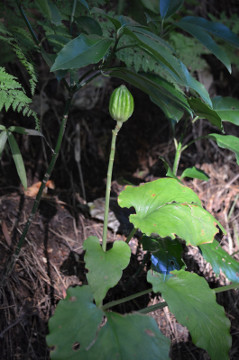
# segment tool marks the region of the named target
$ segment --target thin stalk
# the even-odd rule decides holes
[[[235,289],[239,289],[239,283],[232,283],[232,284],[224,286],[217,288],[211,289],[216,293],[220,293],[222,292],[231,290]]]
[[[181,152],[182,152],[187,149],[187,148],[193,144],[197,141],[201,140],[202,139],[206,139],[210,136],[207,135],[203,135],[205,136],[201,136],[191,141],[187,144],[182,147]]]
[[[102,244],[102,248],[105,252],[106,251],[107,237],[108,219],[109,207],[110,197],[111,185],[113,166],[115,154],[116,142],[116,138],[118,133],[122,126],[122,123],[118,121],[115,128],[112,132],[111,150],[109,159],[107,175],[107,180],[105,197],[105,201],[104,222],[103,233]]]
[[[127,245],[128,244],[136,232],[138,230],[135,228],[133,228],[128,236],[126,240]]]
[[[145,290],[134,294],[121,299],[109,302],[106,304],[102,306],[102,310],[104,311],[108,309],[117,305],[119,305],[126,302],[133,300],[144,295],[148,294],[154,290],[151,288],[149,289]]]
[[[29,217],[25,225],[21,236],[18,242],[14,253],[11,260],[8,265],[6,271],[5,279],[10,275],[13,269],[14,265],[18,258],[20,252],[23,245],[30,226],[35,215],[38,209],[42,194],[46,184],[50,177],[58,157],[62,141],[66,125],[68,118],[69,111],[72,99],[71,95],[66,104],[66,105],[62,121],[61,122],[57,140],[56,146],[54,151],[49,165],[47,169],[43,179],[35,200]]]
[[[176,143],[178,142],[175,141],[176,150],[174,162],[173,167],[173,173],[176,177],[177,175],[177,174],[179,163],[181,157],[182,151],[182,143],[180,142]]]
[[[137,312],[137,313],[146,314],[150,312],[157,311],[155,310],[161,309],[167,306],[168,306],[167,302],[160,302],[162,303],[158,303],[154,305],[144,308],[138,311]]]

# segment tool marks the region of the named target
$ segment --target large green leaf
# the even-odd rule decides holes
[[[4,130],[0,133],[0,158],[1,158],[3,150],[4,150],[7,140],[8,137],[7,132],[8,131]]]
[[[88,35],[82,34],[70,41],[64,46],[58,54],[53,65],[52,64],[51,71],[62,70],[77,69],[90,64],[98,63],[105,55],[114,41],[111,39],[102,37],[94,34]]]
[[[190,16],[188,16],[175,23],[175,25],[187,32],[189,33],[197,39],[213,53],[227,68],[230,73],[231,71],[231,64],[229,59],[224,50],[218,45],[217,44],[209,34],[210,30],[210,26],[211,22],[206,20],[206,23],[200,20],[201,18],[194,17]],[[215,31],[214,34],[215,36]]]
[[[100,24],[95,20],[91,17],[87,16],[81,16],[77,18],[77,22],[78,26],[82,29],[88,34],[95,34],[100,36],[104,35],[103,34]]]
[[[222,228],[215,218],[203,208],[197,195],[190,189],[184,186],[175,179],[169,178],[164,178],[135,187],[131,186],[127,186],[120,194],[118,200],[120,206],[129,208],[134,206],[136,214],[130,214],[130,220],[134,225],[134,227],[139,229],[144,233],[149,236],[153,233],[158,234],[161,238],[168,237],[175,238],[175,235],[186,241],[187,244],[196,245],[213,241],[215,235],[218,231],[217,224]]]
[[[186,66],[178,59],[173,55],[171,50],[166,42],[162,39],[153,33],[144,28],[137,26],[128,25],[123,28],[124,33],[131,37],[138,42],[140,47],[147,52],[159,62],[162,66],[163,70],[167,72],[180,86],[187,87],[197,92],[200,96],[207,104],[211,105],[211,101],[207,91],[204,86],[191,76]]]
[[[121,360],[133,359],[142,360],[169,360],[170,340],[163,335],[158,328],[157,324],[153,318],[137,314],[132,314],[124,316],[113,312],[104,313],[93,304],[93,297],[88,286],[83,287],[69,288],[67,291],[67,297],[59,302],[54,315],[49,322],[49,330],[50,334],[47,337],[47,342],[49,346],[54,346],[54,350],[51,353],[51,359],[60,360],[76,360],[80,359],[89,360],[110,360],[114,359]],[[106,323],[102,326],[103,315],[106,319]]]
[[[181,119],[184,113],[184,111],[183,110],[179,108],[177,104],[175,105],[173,101],[170,99],[165,98],[167,97],[161,98],[156,97],[154,93],[151,97],[150,95],[151,100],[162,109],[168,119],[172,119],[177,122]],[[164,79],[156,75],[152,74],[144,74],[144,76],[160,86],[160,88],[163,88],[168,91],[181,102],[185,105],[185,109],[189,107],[188,103],[183,93],[176,89],[174,86]]]
[[[234,152],[236,156],[237,163],[239,166],[239,138],[231,135],[222,135],[214,133],[210,134],[209,133],[208,137],[211,138],[216,141],[218,146],[222,148],[230,150]]]
[[[229,280],[233,282],[239,282],[239,263],[225,251],[221,248],[220,244],[215,240],[214,239],[213,243],[200,245],[200,248],[203,256],[206,260],[208,262],[212,265],[213,270],[217,276],[218,275],[220,274],[220,270],[224,273]]]
[[[206,31],[217,37],[222,39],[228,43],[236,47],[239,47],[239,39],[237,35],[231,31],[228,27],[221,23],[213,22],[201,17],[188,16],[188,17],[183,18],[184,22],[187,22],[191,24],[194,24],[199,27],[202,28],[202,31]]]
[[[191,113],[190,107],[188,106],[187,101],[184,96],[165,80],[155,76],[156,77],[145,74],[137,74],[131,70],[124,68],[114,68],[109,71],[109,73],[111,76],[119,78],[125,81],[138,88],[142,91],[149,95],[152,101],[161,108],[169,116],[173,114],[173,110],[170,110],[170,106],[181,114],[185,110]]]
[[[89,351],[89,360],[110,360],[114,359],[121,360],[131,359],[144,360],[169,360],[170,340],[163,335],[158,328],[158,326],[154,319],[147,316],[143,316],[138,314],[131,314],[123,316],[113,312],[111,312],[106,314],[107,322],[100,332],[96,342]]]
[[[197,116],[201,118],[206,119],[213,125],[220,129],[221,130],[223,129],[222,122],[221,118],[220,117],[215,110],[214,110],[206,104],[202,102],[199,98],[189,98],[188,101],[191,107],[194,111]]]
[[[99,242],[98,238],[94,236],[89,236],[84,242],[83,246],[86,251],[85,257],[86,267],[89,271],[87,274],[87,279],[90,286],[94,295],[94,298],[97,305],[100,305],[106,294],[108,290],[117,284],[120,279],[122,275],[122,270],[126,268],[129,263],[131,254],[130,248],[125,242],[121,241],[115,241],[112,248],[108,251],[104,252]]]
[[[67,295],[65,299],[60,301],[57,306],[54,315],[49,322],[49,334],[47,337],[47,344],[50,346],[54,346],[54,350],[51,353],[51,359],[60,360],[77,360],[91,344],[94,341],[98,328],[102,321],[103,316],[103,312],[93,304],[93,296],[89,286],[70,288],[67,291]],[[79,350],[77,350],[77,345],[79,345]]]
[[[178,11],[182,5],[184,1],[185,0],[160,0],[160,13],[162,18],[164,19],[168,18]]]
[[[8,133],[8,140],[12,154],[13,158],[16,168],[18,175],[24,188],[27,189],[27,180],[25,168],[22,156],[20,150],[13,134],[12,133]]]
[[[218,96],[214,98],[213,97],[212,102],[213,108],[221,119],[223,121],[227,121],[232,123],[236,125],[239,125],[239,100],[231,97],[226,97]]]
[[[163,281],[163,275],[150,270],[147,275],[147,279],[153,286],[153,292],[161,292],[162,296],[166,301],[170,310],[181,324],[187,327],[190,332],[193,341],[195,345],[206,350],[210,356],[212,360],[219,360],[217,359],[229,360],[229,350],[231,346],[230,326],[230,322],[225,315],[224,309],[216,303],[216,299],[215,292],[209,288],[208,284],[204,278],[194,273],[187,272],[183,270],[178,271],[176,270],[171,273],[175,276],[170,277],[167,281]]]

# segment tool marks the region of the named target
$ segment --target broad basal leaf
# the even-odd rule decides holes
[[[229,360],[229,350],[231,346],[230,326],[230,322],[225,315],[224,308],[217,304],[216,299],[215,292],[209,288],[208,284],[204,278],[194,273],[187,272],[183,270],[178,271],[176,270],[172,272],[173,276],[169,278],[165,283],[163,280],[163,275],[149,270],[147,279],[153,286],[153,292],[161,292],[162,296],[168,304],[170,310],[175,316],[178,322],[187,327],[191,335],[193,343],[197,346],[206,350],[210,356],[211,360],[219,360],[217,359]]]
[[[106,313],[107,323],[100,331],[97,340],[89,350],[89,356],[85,359],[94,360],[110,360],[114,359],[121,360],[129,360],[133,359],[142,360],[169,360],[170,340],[161,333],[155,320],[147,316],[143,316],[138,314],[131,314],[123,316],[114,312]]]
[[[213,53],[227,68],[230,73],[231,71],[231,64],[229,59],[224,50],[218,45],[217,44],[209,34],[209,26],[205,27],[203,22],[199,18],[190,16],[188,16],[175,23],[175,25],[187,32],[189,33],[197,39]],[[206,25],[210,24],[209,20]]]
[[[212,265],[213,271],[214,271],[216,275],[220,275],[220,269],[226,276],[230,281],[239,283],[239,262],[237,261],[221,248],[220,244],[215,240],[214,239],[213,243],[200,245],[200,248],[203,256],[206,260],[208,262]]]
[[[97,237],[91,236],[84,241],[83,247],[86,252],[85,257],[86,267],[89,271],[87,274],[87,279],[93,293],[96,304],[98,305],[101,303],[109,289],[117,284],[120,279],[122,275],[122,270],[126,268],[129,263],[131,254],[130,248],[125,242],[121,241],[115,241],[112,248],[108,251],[104,252],[101,246]]]
[[[170,341],[160,331],[157,324],[153,318],[137,314],[127,315],[124,316],[113,312],[108,313],[104,313],[95,306],[89,286],[79,287],[67,289],[67,297],[59,302],[54,315],[49,322],[49,330],[50,334],[47,337],[47,344],[55,347],[51,352],[51,359],[60,360],[76,360],[80,359],[89,360],[111,360],[115,359],[120,360],[134,359],[141,360],[169,360]],[[106,322],[102,323],[104,315]]]
[[[222,135],[214,133],[213,134],[209,134],[208,137],[211,138],[216,141],[218,146],[222,148],[230,150],[234,152],[236,156],[237,163],[239,166],[239,138],[231,135]]]
[[[109,49],[112,44],[113,40],[99,36],[94,34],[88,35],[81,34],[76,38],[68,42],[62,49],[58,54],[52,67],[51,66],[51,71],[62,70],[75,69],[80,68],[87,65],[96,63],[100,61],[105,55]]]
[[[213,108],[221,119],[223,121],[227,121],[232,123],[236,125],[239,125],[239,100],[231,97],[226,97],[218,96],[212,99]]]
[[[181,179],[185,177],[201,179],[200,180],[208,181],[209,180],[209,176],[202,170],[195,168],[197,167],[192,167],[184,170],[181,176]]]
[[[221,118],[220,117],[215,110],[214,110],[206,104],[202,102],[199,98],[189,98],[188,101],[191,107],[194,111],[197,116],[203,119],[207,119],[211,124],[215,126],[221,130],[223,129],[222,122]]]
[[[154,232],[163,238],[168,236],[172,238],[176,235],[190,244],[195,246],[203,243],[212,242],[215,235],[218,231],[216,225],[220,225],[213,216],[206,211],[202,206],[198,196],[190,189],[184,186],[175,179],[169,178],[164,178],[135,187],[131,186],[127,186],[121,193],[118,200],[120,206],[129,208],[134,207],[137,214],[130,215],[130,220],[134,225],[134,227],[139,229],[144,233],[149,236]]]
[[[12,154],[13,158],[16,168],[18,175],[25,190],[26,188],[27,190],[27,180],[25,168],[22,156],[20,150],[13,134],[12,133],[8,133],[8,140]]]
[[[51,359],[60,360],[78,360],[94,340],[95,336],[103,318],[103,312],[98,308],[97,308],[93,302],[93,296],[89,286],[84,286],[80,287],[70,288],[67,291],[67,295],[65,299],[60,301],[57,306],[54,315],[49,322],[49,334],[47,337],[47,344],[51,347],[55,347],[51,352]]]

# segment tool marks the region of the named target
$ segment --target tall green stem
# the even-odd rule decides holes
[[[47,169],[43,179],[35,200],[29,217],[25,225],[21,236],[18,242],[14,253],[6,269],[5,280],[11,273],[14,265],[18,258],[21,249],[23,245],[30,226],[35,215],[38,209],[43,191],[46,185],[46,184],[50,177],[58,157],[62,141],[66,125],[68,118],[69,111],[72,99],[72,96],[70,96],[66,104],[66,105],[62,121],[61,122],[58,136],[56,146],[54,151],[49,165]]]
[[[110,197],[111,185],[113,166],[115,154],[116,142],[117,135],[122,126],[122,122],[118,121],[115,128],[112,132],[111,150],[109,159],[107,175],[107,182],[106,187],[105,202],[104,221],[103,234],[102,247],[104,251],[106,251],[107,237],[108,218],[109,208]]]

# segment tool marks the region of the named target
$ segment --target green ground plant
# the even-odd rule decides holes
[[[138,229],[142,234],[140,241],[144,250],[149,253],[152,265],[146,276],[152,287],[148,292],[161,293],[166,302],[155,305],[154,309],[167,306],[181,324],[187,327],[195,345],[206,350],[212,360],[229,359],[229,351],[231,346],[230,323],[223,308],[216,302],[216,293],[237,288],[239,281],[238,262],[223,250],[215,237],[219,232],[225,232],[221,224],[205,210],[197,195],[181,182],[182,178],[189,177],[208,180],[207,174],[194,167],[185,169],[179,177],[178,169],[182,153],[198,138],[186,144],[183,133],[180,138],[174,137],[175,155],[173,166],[164,161],[167,172],[167,177],[137,186],[128,186],[119,194],[118,202],[121,207],[134,208],[136,212],[128,218],[134,227],[126,242],[117,240],[109,251],[106,246],[107,223],[110,188],[117,134],[123,124],[121,115],[126,113],[126,121],[133,111],[133,97],[124,86],[113,94],[110,103],[110,114],[117,122],[113,133],[107,180],[103,244],[97,237],[91,236],[85,240],[84,245],[88,285],[68,289],[66,298],[60,301],[49,323],[48,345],[52,347],[51,358],[56,359],[159,359],[165,360],[169,358],[170,342],[161,332],[154,319],[145,314],[153,310],[149,307],[131,314],[121,315],[108,309],[113,306],[143,295],[145,291],[113,302],[104,303],[107,292],[119,282],[123,271],[130,262],[131,252],[128,243]],[[225,133],[223,124],[227,121],[239,126],[239,100],[228,97],[218,97],[211,99],[203,85],[195,79],[176,53],[171,43],[169,34],[179,34],[187,39],[192,36],[220,61],[231,73],[231,62],[219,42],[239,48],[239,38],[225,25],[195,16],[180,17],[180,10],[183,5],[183,0],[142,1],[146,16],[143,24],[134,19],[103,10],[101,2],[74,0],[69,2],[45,0],[38,0],[33,2],[17,2],[18,7],[11,8],[11,17],[16,13],[19,22],[15,28],[11,22],[7,31],[2,21],[0,26],[1,41],[12,48],[11,56],[19,56],[19,48],[27,60],[28,54],[37,49],[58,79],[68,91],[68,98],[60,126],[56,145],[31,213],[5,275],[5,282],[12,270],[40,201],[45,185],[54,168],[64,135],[73,95],[92,80],[101,75],[115,77],[143,91],[164,113],[174,129],[181,120],[191,123],[203,118],[211,124],[215,132],[203,135],[203,139],[212,139],[219,147],[233,151],[239,165],[239,138]],[[187,271],[181,258],[183,244],[199,247],[204,258],[211,264],[217,276],[221,270],[232,283],[227,286],[211,290],[206,279]],[[0,143],[1,154],[8,140],[21,181],[26,188],[25,168],[12,132],[43,136],[40,125],[35,130],[1,126]],[[2,67],[0,74],[1,91],[14,95],[12,90],[22,92],[18,103],[8,99],[1,101],[7,111],[10,106],[24,115],[35,115],[29,111],[29,101],[21,84]],[[29,66],[29,60],[20,61],[26,69],[31,79],[30,87],[32,95],[36,81]],[[79,79],[78,70],[83,69],[83,74]],[[10,17],[10,10],[1,5]],[[24,34],[28,31],[34,41]]]

